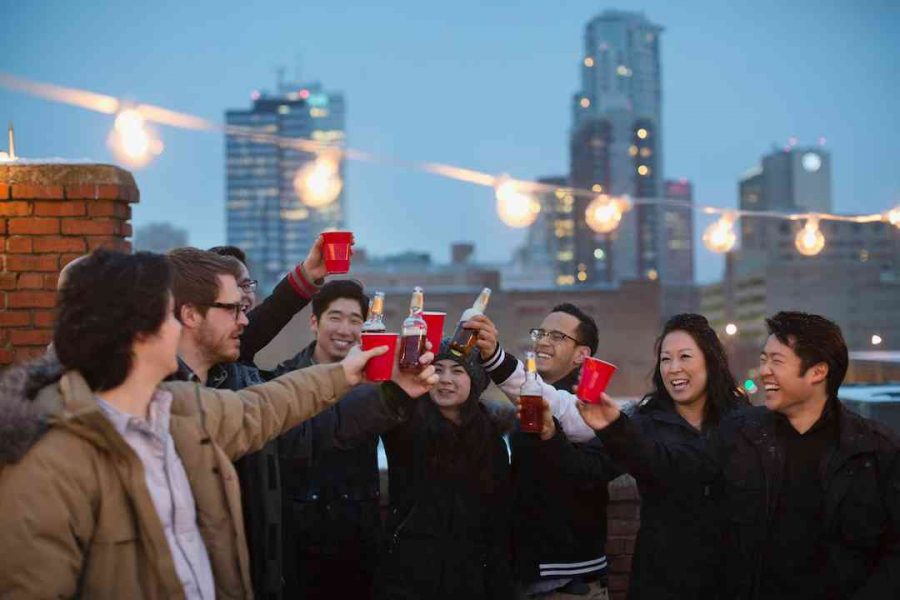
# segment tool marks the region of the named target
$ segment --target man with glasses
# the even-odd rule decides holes
[[[537,436],[516,432],[511,439],[515,501],[513,518],[517,577],[523,585],[525,595],[555,598],[576,595],[597,599],[609,597],[606,582],[607,562],[605,552],[608,495],[607,484],[621,473],[577,412],[574,403],[553,398],[550,403],[553,414],[568,440],[576,443],[577,452],[565,456],[577,458],[577,464],[560,464],[549,457],[554,455],[541,449],[547,444]],[[537,370],[543,382],[559,390],[574,391],[584,359],[596,353],[599,342],[598,330],[594,320],[574,304],[564,303],[554,307],[539,326],[530,330],[536,356]],[[511,397],[517,395],[525,376],[522,363],[499,346],[497,329],[487,317],[478,316],[465,325],[478,331],[478,345],[483,364],[494,382]]]

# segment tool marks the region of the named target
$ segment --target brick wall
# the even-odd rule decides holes
[[[610,593],[613,600],[624,600],[626,597],[632,557],[634,550],[635,538],[640,525],[639,511],[640,501],[634,478],[624,474],[609,484],[610,498],[607,513],[608,526],[606,550],[608,561],[608,572]]]
[[[0,300],[0,365],[24,360],[41,354],[51,340],[58,275],[62,267],[72,260],[99,247],[131,252],[131,244],[127,239],[131,234],[131,204],[139,201],[139,192],[131,174],[114,166],[86,164],[0,164]]]

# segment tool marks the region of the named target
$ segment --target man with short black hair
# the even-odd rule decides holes
[[[283,541],[285,553],[286,597],[317,599],[337,597],[368,598],[372,595],[373,581],[382,535],[379,500],[378,433],[364,433],[349,439],[342,434],[336,444],[333,433],[338,410],[360,414],[359,422],[377,423],[377,387],[361,386],[334,409],[279,438],[279,462],[282,478],[284,516]],[[352,280],[330,280],[313,296],[310,328],[316,338],[306,348],[274,370],[276,375],[317,364],[340,362],[360,339],[363,323],[367,317],[369,301],[360,283]],[[373,431],[387,428],[374,425]]]
[[[897,440],[884,426],[852,413],[839,402],[838,391],[848,366],[848,351],[839,326],[822,316],[797,312],[781,312],[767,320],[769,336],[760,356],[759,376],[765,390],[765,406],[722,422],[713,453],[723,469],[723,507],[728,545],[724,552],[728,568],[724,575],[726,597],[814,599],[827,598],[900,598],[900,459]]]
[[[513,527],[517,575],[527,595],[538,595],[554,591],[605,599],[607,562],[605,552],[608,494],[607,483],[620,474],[597,438],[578,413],[573,402],[558,401],[554,393],[550,408],[560,424],[557,437],[569,437],[563,443],[574,442],[578,451],[567,453],[567,459],[577,459],[578,465],[566,465],[567,474],[562,472],[538,436],[517,432],[511,438],[514,492]],[[572,393],[585,359],[596,352],[599,342],[598,328],[592,317],[570,302],[554,306],[538,327],[531,330],[538,373],[545,384]],[[512,398],[517,396],[525,377],[522,363],[499,346],[497,329],[487,317],[478,316],[465,325],[478,331],[478,346],[485,367],[494,383]]]

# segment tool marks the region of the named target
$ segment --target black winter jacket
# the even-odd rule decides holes
[[[390,510],[386,524],[387,548],[379,573],[379,597],[394,600],[458,600],[510,600],[515,596],[510,561],[509,526],[509,507],[510,501],[508,452],[499,432],[491,445],[494,490],[489,493],[477,488],[478,473],[468,473],[464,480],[444,478],[430,471],[426,464],[427,439],[421,412],[416,409],[411,420],[382,435],[389,462],[390,492]],[[429,402],[427,396],[413,402]]]
[[[699,462],[695,471],[679,472],[672,469],[668,456],[680,446],[693,446],[699,453],[705,444],[705,436],[695,429],[673,410],[648,406],[638,408],[631,418],[623,412],[617,420],[597,434],[613,459],[636,479],[641,498],[641,522],[632,561],[628,594],[629,600],[695,598],[699,600],[717,598],[722,564],[721,537],[716,516],[717,506],[712,493],[718,471],[712,463]]]
[[[900,457],[897,440],[887,429],[836,404],[832,406],[838,423],[838,442],[821,461],[820,467],[824,485],[824,501],[822,517],[826,563],[821,565],[821,576],[829,579],[829,598],[879,599],[900,598]],[[727,564],[724,573],[726,598],[759,599],[759,579],[769,538],[771,521],[782,480],[785,456],[784,445],[775,433],[776,420],[782,417],[763,408],[724,419],[709,448],[722,470],[721,491]]]

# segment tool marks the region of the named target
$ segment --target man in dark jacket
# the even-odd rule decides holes
[[[335,444],[331,432],[334,428],[335,412],[328,412],[281,437],[278,448],[283,491],[283,540],[286,569],[286,597],[310,599],[340,597],[364,599],[371,597],[382,532],[379,509],[378,428],[351,438],[344,436]],[[278,366],[274,376],[312,365],[339,362],[359,340],[368,310],[368,299],[359,283],[349,280],[334,280],[325,284],[313,299],[310,325],[316,339],[296,356]],[[364,403],[367,393],[372,403],[378,398],[377,387],[364,385],[354,392]],[[361,422],[359,430],[371,424]]]
[[[535,435],[516,433],[511,437],[514,498],[513,526],[517,576],[525,585],[526,594],[539,594],[557,590],[566,594],[603,596],[606,592],[607,562],[605,552],[608,494],[608,483],[621,473],[613,464],[598,438],[592,436],[576,445],[576,465],[569,464],[564,468],[547,469],[547,457]],[[582,362],[596,351],[599,341],[598,329],[593,319],[574,305],[566,303],[554,307],[538,328],[531,330],[537,361],[537,370],[544,382],[560,390],[571,392],[577,383]],[[517,359],[500,348],[495,327],[486,317],[479,317],[472,325],[479,330],[479,346],[485,366],[493,382],[505,388],[521,366]]]
[[[782,312],[767,320],[769,336],[760,358],[760,378],[764,386],[766,407],[723,421],[713,452],[723,471],[722,495],[727,545],[725,578],[728,598],[865,598],[900,598],[900,458],[897,441],[885,427],[850,412],[839,403],[837,393],[848,367],[848,351],[838,325],[820,316],[795,312]]]

